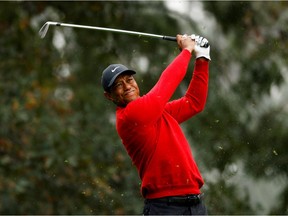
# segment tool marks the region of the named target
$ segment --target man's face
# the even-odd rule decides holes
[[[140,97],[139,89],[137,83],[133,77],[132,75],[123,73],[117,77],[112,86],[110,89],[110,92],[105,92],[104,94],[108,99],[112,101],[119,106],[125,107],[128,103]]]

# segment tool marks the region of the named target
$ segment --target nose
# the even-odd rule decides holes
[[[125,82],[124,82],[123,86],[124,90],[128,90],[131,89],[131,85],[129,83]]]

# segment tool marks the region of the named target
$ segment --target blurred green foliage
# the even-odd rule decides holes
[[[194,28],[208,38],[211,44],[210,84],[209,95],[205,111],[183,125],[206,183],[203,189],[206,195],[206,202],[210,214],[256,214],[265,210],[258,203],[252,204],[254,192],[241,184],[252,180],[256,189],[260,180],[270,181],[274,185],[284,185],[275,199],[268,194],[266,199],[274,205],[265,214],[288,214],[287,158],[286,153],[288,120],[287,115],[288,87],[287,44],[288,4],[284,2],[186,2],[188,12],[183,14],[168,9],[163,1],[85,2],[0,2],[0,156],[0,214],[141,214],[143,203],[139,190],[141,182],[116,133],[114,118],[115,106],[104,99],[100,81],[102,70],[111,63],[122,63],[138,71],[136,79],[144,95],[157,80],[161,72],[179,52],[175,43],[148,38],[88,30],[51,27],[43,40],[38,35],[39,29],[47,20],[124,29],[173,36]],[[197,22],[190,17],[189,9],[197,5],[202,4],[205,18]],[[174,97],[179,97],[189,81],[188,75]],[[274,191],[273,187],[266,191]]]

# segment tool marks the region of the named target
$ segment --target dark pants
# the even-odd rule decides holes
[[[190,203],[184,203],[178,202],[174,203],[174,202],[169,200],[166,202],[165,200],[161,199],[146,199],[145,202],[143,213],[145,215],[207,215],[207,211],[202,199],[198,200],[198,202]]]

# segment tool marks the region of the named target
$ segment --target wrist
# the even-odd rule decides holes
[[[192,51],[191,53],[189,49],[185,49],[185,47],[181,52],[186,54],[184,55],[190,56],[191,58],[192,55]]]
[[[187,47],[182,50],[187,50],[192,54],[193,49],[188,47]]]
[[[200,57],[195,59],[198,61],[205,62],[203,61],[209,62],[209,59],[204,57]]]

